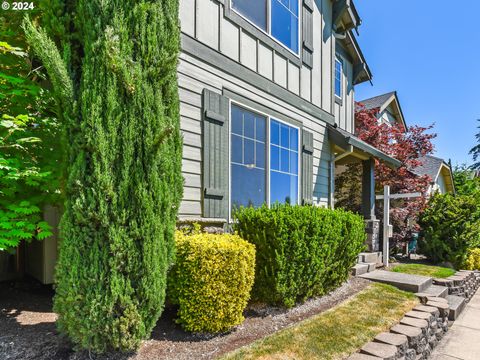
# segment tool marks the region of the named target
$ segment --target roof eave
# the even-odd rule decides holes
[[[352,134],[345,132],[345,135],[338,129],[334,126],[328,125],[329,138],[333,141],[332,142],[344,149],[352,146],[384,162],[388,165],[394,168],[399,168],[402,164],[400,161],[390,156],[379,150],[373,146],[359,139]]]
[[[333,7],[333,17],[334,25],[336,32],[341,33],[345,33],[351,30],[356,29],[361,25],[362,21],[354,4],[352,0],[337,0]]]
[[[373,78],[372,74],[367,62],[355,36],[350,32],[346,35],[352,45],[353,50],[351,55],[354,59],[355,66],[354,73],[354,80],[353,84],[356,85],[367,81],[371,81]]]
[[[395,101],[398,108],[400,119],[406,131],[407,129],[407,127],[405,119],[401,105],[399,99],[397,92],[398,91],[394,91],[391,98],[383,104],[384,105],[380,108],[380,112],[384,111],[393,101]]]

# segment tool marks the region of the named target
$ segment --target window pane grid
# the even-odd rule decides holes
[[[299,198],[299,129],[285,124],[272,118],[260,115],[251,111],[232,104],[231,137],[231,157],[230,161],[231,173],[231,205],[233,210],[239,206],[260,206],[265,203],[272,205],[276,203],[285,203],[298,204]],[[267,167],[267,148],[269,152],[269,165]]]
[[[271,118],[270,128],[272,133],[279,133],[270,144],[271,157],[270,166],[270,204],[287,202],[294,204],[298,203],[298,183],[299,175],[298,170],[299,155],[298,142],[299,133],[298,129],[292,127],[281,123]]]
[[[300,32],[299,9],[299,0],[232,0],[232,8],[241,14],[255,25],[270,35],[297,55],[299,54],[299,36]]]
[[[296,13],[297,11],[296,9],[292,10],[291,8],[293,4],[293,2],[287,2],[289,3],[288,7],[283,1],[279,0],[273,0],[271,1],[276,1],[288,11],[294,18],[298,19],[298,14]]]
[[[231,200],[232,208],[240,206],[259,206],[266,202],[266,143],[265,124],[267,119],[253,112],[232,104],[231,119],[231,142],[232,140],[230,165],[231,169]]]
[[[341,61],[337,59],[335,61],[335,95],[339,97],[342,97],[342,77],[343,65]]]

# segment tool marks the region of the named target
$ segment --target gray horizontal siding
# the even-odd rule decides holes
[[[181,126],[184,142],[183,173],[185,181],[184,199],[181,204],[179,217],[183,218],[192,217],[202,217],[202,185],[201,180],[202,158],[202,128],[201,124],[202,114],[201,106],[202,102],[202,91],[206,87],[219,93],[223,92],[227,89],[267,108],[288,118],[301,122],[306,129],[314,134],[313,174],[314,194],[314,201],[323,206],[328,199],[329,169],[330,150],[328,141],[326,137],[327,131],[324,123],[297,108],[291,106],[279,99],[259,91],[254,87],[195,58],[182,52],[178,69],[178,77],[180,100]]]
[[[225,14],[224,1],[210,0],[180,0],[180,19],[182,32],[198,40],[204,44],[232,59],[312,103],[328,112],[333,114],[332,81],[334,43],[331,30],[332,4],[331,0],[318,0],[314,2],[313,23],[313,67],[299,66],[301,62],[299,56],[297,61],[292,61],[287,50],[278,51],[273,48],[279,48],[261,40],[266,38],[258,39],[246,29],[229,19]]]

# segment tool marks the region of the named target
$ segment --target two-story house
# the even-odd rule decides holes
[[[450,163],[448,163],[444,160],[434,156],[428,155],[418,159],[422,164],[411,171],[420,176],[429,175],[431,182],[426,191],[429,197],[437,193],[444,194],[448,193],[455,194],[455,189],[453,177],[453,171]]]
[[[352,0],[180,0],[182,40],[178,77],[181,106],[181,126],[184,136],[183,172],[185,179],[185,189],[179,215],[180,222],[196,221],[221,226],[230,221],[234,207],[288,202],[294,204],[314,204],[320,206],[333,206],[335,164],[352,161],[364,161],[364,212],[367,219],[373,218],[374,194],[373,157],[378,158],[395,166],[399,163],[354,136],[354,85],[371,80],[371,74],[352,30],[357,28],[361,22]]]
[[[414,174],[421,176],[428,175],[431,179],[431,183],[425,191],[429,196],[438,192],[442,194],[447,193],[455,193],[453,177],[453,172],[450,164],[444,160],[435,156],[427,155],[419,159],[421,165],[411,170]],[[406,131],[407,126],[400,103],[397,92],[391,92],[357,102],[357,111],[363,108],[374,111],[379,122],[392,126],[401,125]]]
[[[358,139],[354,136],[355,85],[371,80],[371,74],[353,32],[361,22],[352,0],[180,0],[181,48],[178,72],[181,124],[184,141],[183,163],[184,197],[179,210],[179,223],[200,222],[213,231],[223,228],[232,219],[232,209],[238,206],[280,203],[307,204],[334,207],[335,170],[350,161],[363,162],[363,205],[370,239],[378,238],[378,222],[374,216],[374,194],[373,157],[397,166],[398,162]],[[52,238],[40,243],[41,249],[33,248],[27,254],[29,266],[27,272],[46,283],[51,283],[56,256],[56,239]],[[379,249],[371,246],[372,252]]]
[[[367,99],[362,100],[357,103],[357,109],[363,108],[374,111],[379,122],[392,126],[401,125],[406,131],[407,126],[397,92],[393,91],[385,94],[380,95]]]

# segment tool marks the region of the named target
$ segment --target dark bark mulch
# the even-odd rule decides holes
[[[289,310],[264,306],[250,306],[245,315],[245,322],[227,334],[212,336],[195,335],[184,332],[174,321],[175,313],[174,309],[166,309],[154,330],[150,340],[144,341],[137,354],[122,354],[114,353],[97,356],[84,352],[74,352],[68,341],[57,332],[55,325],[56,316],[52,311],[52,300],[53,292],[50,287],[41,286],[33,282],[9,283],[0,284],[0,359],[11,360],[111,360],[192,359],[212,359],[271,334],[286,327],[329,309],[362,290],[368,285],[368,281],[357,278],[352,278],[329,295],[308,301]]]

